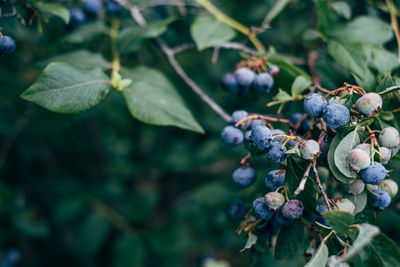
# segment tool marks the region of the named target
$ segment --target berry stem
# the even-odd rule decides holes
[[[398,58],[400,62],[400,31],[397,19],[397,14],[396,8],[391,0],[386,0],[386,4],[389,10],[390,14],[391,22],[391,26],[393,30],[395,33],[395,35],[398,47]]]
[[[332,209],[329,202],[329,198],[328,198],[326,193],[321,183],[318,172],[316,165],[316,164],[315,160],[312,165],[315,174],[315,178],[318,185],[324,198],[326,204],[329,211],[333,210]]]

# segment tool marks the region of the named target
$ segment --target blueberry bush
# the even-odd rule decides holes
[[[400,135],[400,29],[399,24],[400,2],[393,0],[352,1],[294,0],[225,1],[197,0],[86,0],[80,1],[0,0],[0,58],[1,62],[0,129],[0,200],[1,227],[0,252],[2,266],[282,266],[400,266],[400,258],[398,225],[400,221],[398,195]]]

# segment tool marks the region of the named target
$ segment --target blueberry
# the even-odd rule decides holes
[[[355,195],[359,194],[363,192],[365,188],[365,185],[363,181],[359,179],[353,182],[353,183],[349,185],[349,193]]]
[[[266,176],[264,181],[267,188],[271,190],[272,191],[274,191],[279,187],[285,184],[285,178],[286,172],[283,170],[281,170],[277,169],[279,170],[274,170],[269,172]]]
[[[89,14],[92,15],[96,15],[103,9],[103,5],[102,1],[98,0],[85,0],[82,5],[84,10]]]
[[[268,208],[268,207],[265,202],[263,197],[256,198],[253,202],[252,206],[254,214],[256,217],[264,220],[268,220],[271,219],[275,212],[274,210]]]
[[[350,111],[344,105],[338,104],[329,104],[324,108],[322,117],[329,128],[335,129],[339,127],[345,126],[350,120]]]
[[[278,224],[282,226],[288,226],[292,225],[295,221],[294,219],[290,219],[284,216],[283,215],[281,211],[279,211],[274,218],[274,221]]]
[[[387,127],[383,129],[381,134],[379,136],[379,141],[382,146],[389,148],[397,147],[399,145],[400,139],[399,133],[397,129],[393,127]]]
[[[256,179],[256,173],[254,169],[250,167],[240,167],[234,171],[232,177],[235,184],[242,187],[247,187],[254,183]]]
[[[300,149],[300,154],[302,158],[307,160],[311,159],[317,155],[319,153],[320,149],[318,142],[317,142],[314,140],[307,140],[301,144]]]
[[[249,131],[246,131],[244,135],[244,139],[243,142],[246,148],[249,149],[251,148],[250,138],[251,136],[251,130],[247,130]]]
[[[379,186],[379,189],[388,192],[391,197],[393,197],[397,194],[398,190],[398,185],[394,180],[390,179],[384,179]]]
[[[265,202],[268,207],[274,210],[276,210],[278,209],[284,204],[285,200],[284,196],[280,193],[276,192],[268,192],[264,197]]]
[[[379,152],[381,156],[380,159],[380,163],[383,164],[388,164],[390,159],[392,155],[392,154],[391,150],[385,147],[379,147]]]
[[[230,206],[228,212],[231,217],[238,220],[243,219],[247,212],[247,210],[242,200],[237,199],[233,201]]]
[[[277,129],[272,130],[271,132],[273,136],[278,135],[286,135],[286,134],[283,130]],[[280,142],[284,140],[286,138],[282,136],[283,137],[276,137],[272,139],[276,142]]]
[[[248,87],[252,84],[254,80],[256,75],[255,74],[251,69],[245,67],[241,67],[235,71],[234,75],[239,85],[239,86]]]
[[[309,131],[310,131],[311,127],[310,126],[309,120],[305,119],[301,124],[298,130],[300,134],[303,134]],[[290,118],[290,122],[294,125],[295,125],[299,122],[298,121],[302,119],[303,115],[304,114],[298,113],[294,113]]]
[[[290,219],[294,220],[299,218],[302,214],[304,207],[301,201],[297,200],[288,200],[290,201],[286,202],[282,208],[282,215],[287,218]]]
[[[270,139],[272,138],[272,134],[269,128],[265,126],[256,126],[256,127],[252,129],[251,138],[255,147],[256,147],[261,150],[264,150],[271,146],[272,141]]]
[[[320,205],[317,205],[316,209],[319,214],[311,214],[310,217],[311,220],[313,225],[316,225],[316,221],[317,222],[320,224],[327,226],[329,226],[329,224],[323,215],[324,213],[324,212],[328,211],[328,208],[324,206]]]
[[[246,118],[248,116],[248,112],[244,110],[237,110],[232,113],[232,123],[236,123],[242,119]],[[248,120],[247,122],[246,120],[245,127],[243,128],[247,128],[250,125],[251,121],[252,120]],[[239,127],[241,127],[240,125]]]
[[[243,142],[244,136],[242,131],[232,126],[226,126],[223,130],[221,134],[221,136],[225,144],[229,147],[233,147],[238,145]]]
[[[355,148],[349,152],[346,158],[346,161],[352,170],[357,172],[361,170],[366,169],[369,165],[370,167],[371,159],[368,153],[361,149],[359,149]]]
[[[350,200],[345,198],[340,198],[336,203],[337,208],[338,210],[347,212],[353,215],[355,214],[355,207],[354,203]]]
[[[269,162],[274,163],[280,163],[285,160],[287,155],[286,156],[287,148],[278,143],[274,142],[270,145],[270,147],[266,149],[265,154],[266,157]]]
[[[0,57],[6,57],[8,56],[15,51],[16,47],[16,43],[15,42],[11,37],[4,35],[2,36],[0,36]]]
[[[388,192],[387,192],[383,190],[373,190],[374,195],[371,195],[372,205],[378,209],[380,210],[384,210],[387,206],[389,206],[391,202],[391,198]]]
[[[272,76],[268,73],[264,72],[263,73],[256,75],[253,82],[253,85],[255,89],[261,92],[268,93],[270,92],[274,84],[274,80]]]
[[[107,14],[110,15],[114,15],[118,14],[122,12],[123,8],[120,4],[112,0],[107,0],[105,3],[105,9]]]
[[[361,179],[366,183],[368,184],[377,185],[381,183],[384,179],[386,176],[386,171],[385,167],[381,164],[376,162],[374,162],[374,164],[365,169],[360,172]]]
[[[256,120],[252,120],[250,126],[251,129],[253,129],[258,126],[265,126],[265,121],[260,119],[254,119]]]
[[[13,266],[17,264],[21,259],[21,253],[18,249],[12,248],[7,250],[4,257],[4,261],[7,262],[7,266]]]
[[[321,153],[319,157],[321,159],[326,159],[329,151],[330,146],[329,142],[325,139],[323,139],[320,145],[320,151]]]
[[[86,21],[86,16],[82,9],[78,8],[74,8],[70,10],[70,20],[68,25],[71,27],[73,27],[77,25]]]
[[[324,97],[318,94],[314,93],[312,94],[307,96],[305,100],[304,101],[304,109],[307,114],[311,117],[317,118],[322,116],[322,112],[325,107],[327,106],[327,102],[324,98]]]
[[[368,93],[363,96],[357,100],[355,105],[358,111],[363,114],[367,116],[372,116],[382,108],[382,99],[380,95],[376,93]]]
[[[233,93],[239,93],[238,84],[235,77],[232,73],[227,73],[225,74],[224,74],[221,80],[221,85],[224,89]]]

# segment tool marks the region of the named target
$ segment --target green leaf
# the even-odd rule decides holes
[[[192,37],[196,44],[198,50],[202,50],[211,47],[216,46],[231,40],[236,36],[236,32],[228,25],[217,20],[214,16],[210,15],[204,15],[200,16],[197,16],[195,20],[191,26],[191,33]]]
[[[334,156],[337,147],[341,141],[343,137],[341,132],[338,132],[331,142],[329,149],[328,156],[328,163],[329,167],[336,179],[343,183],[350,183],[354,181],[354,179],[346,176],[336,167]]]
[[[34,212],[28,211],[22,211],[13,216],[13,223],[17,230],[19,230],[22,234],[35,238],[43,238],[49,235],[50,233],[50,228],[47,222],[36,218],[35,219],[36,215]]]
[[[380,74],[385,75],[392,72],[393,69],[397,68],[400,64],[396,54],[393,53],[388,51],[382,47],[365,47],[367,53],[368,53],[369,57],[369,61],[372,65]]]
[[[110,68],[110,64],[101,54],[93,53],[87,50],[78,50],[59,55],[46,60],[40,62],[35,65],[42,67],[46,66],[52,62],[64,62],[81,69],[100,68],[105,70]]]
[[[165,126],[170,125],[197,132],[204,133],[204,131],[186,107],[181,98],[174,87],[166,77],[159,71],[145,67],[138,67],[131,70],[124,70],[121,74],[123,78],[127,78],[132,80],[132,84],[122,90],[124,97],[132,116],[146,123]]]
[[[249,249],[255,245],[257,241],[258,237],[255,234],[249,233],[249,235],[245,245],[243,249],[240,250],[240,252],[244,252],[245,250]]]
[[[287,92],[283,91],[279,91],[279,93],[274,96],[274,99],[278,101],[289,101],[293,100],[292,96],[290,96]]]
[[[360,16],[348,23],[343,26],[337,28],[329,33],[330,36],[338,40],[345,42],[370,44],[381,45],[389,41],[393,38],[393,33],[390,25],[375,17]],[[373,33],[375,34],[368,34]]]
[[[78,27],[78,28],[71,33],[65,37],[63,41],[77,44],[84,43],[90,41],[96,37],[100,35],[107,35],[109,34],[109,30],[104,23],[96,21],[96,22],[87,23]]]
[[[275,253],[274,255],[276,260],[282,260],[290,258],[295,257],[299,251],[304,249],[305,241],[304,229],[304,225],[299,219],[296,223],[291,226],[286,227],[282,227],[278,235],[275,247]]]
[[[354,178],[357,177],[357,173],[352,171],[349,167],[346,160],[348,154],[353,148],[359,144],[360,144],[360,139],[356,129],[345,136],[338,145],[335,150],[334,155],[334,161],[336,166],[340,171],[342,173],[346,176],[350,178]]]
[[[171,18],[164,20],[151,23],[143,27],[131,27],[127,28],[119,33],[117,40],[117,45],[122,54],[124,54],[137,51],[143,44],[146,39],[158,37],[159,36],[167,31],[167,26],[171,23],[177,19],[175,17],[171,17]]]
[[[333,211],[328,211],[324,213],[324,216],[328,222],[330,226],[331,227],[339,234],[344,234],[348,232],[349,228],[349,226],[353,224],[354,222],[354,216],[352,215],[348,212],[337,210],[331,210]]]
[[[353,202],[355,206],[355,212],[356,214],[362,212],[366,206],[367,204],[367,194],[365,189],[362,193],[358,194],[353,197]]]
[[[106,96],[110,88],[110,83],[107,76],[99,69],[85,70],[81,70],[65,63],[56,62],[49,65],[42,73],[35,83],[20,96],[24,99],[33,102],[49,110],[61,113],[77,113],[91,108],[99,104]]]
[[[357,237],[354,241],[347,253],[347,254],[342,257],[339,258],[339,262],[346,262],[348,261],[358,254],[364,247],[372,243],[374,237],[379,234],[380,231],[378,227],[368,224],[362,224],[360,225],[359,226],[359,233]]]
[[[327,1],[323,0],[314,0],[315,4],[316,11],[319,31],[325,36],[329,29],[330,30],[334,22],[332,12],[329,7]]]
[[[339,2],[334,2],[329,5],[332,7],[332,8],[338,15],[347,19],[350,19],[351,15],[351,9],[348,3],[344,2],[345,1],[341,1]]]
[[[355,215],[355,223],[375,223],[375,209],[371,204],[367,202],[366,207],[360,212]]]
[[[325,266],[328,260],[329,252],[328,248],[324,242],[321,242],[320,246],[319,247],[311,259],[304,267],[320,267]]]
[[[376,259],[379,264],[374,266],[382,266],[386,267],[399,266],[400,264],[400,254],[399,249],[395,243],[384,234],[381,233],[373,238],[372,243],[367,247],[369,252],[368,254],[375,254]],[[373,265],[368,265],[371,266]]]
[[[40,3],[35,3],[35,6],[40,9],[43,13],[54,15],[59,17],[64,20],[65,23],[68,24],[70,19],[70,13],[68,9],[62,5],[61,4],[53,3],[46,3],[38,2]]]
[[[303,76],[297,76],[295,80],[292,85],[291,90],[293,96],[301,95],[311,84],[311,81],[305,77]]]
[[[78,238],[79,250],[84,253],[93,254],[97,252],[103,244],[111,230],[111,226],[105,218],[95,213],[92,213],[84,220],[78,229]]]
[[[114,245],[113,252],[113,262],[112,267],[126,267],[139,266],[143,266],[146,252],[142,242],[139,238],[134,237],[130,236],[122,236],[116,240]]]
[[[267,14],[264,20],[263,24],[270,24],[274,18],[278,16],[285,8],[290,2],[290,0],[276,0],[272,7]]]

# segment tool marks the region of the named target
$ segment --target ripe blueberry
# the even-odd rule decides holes
[[[300,147],[300,154],[302,158],[308,160],[313,158],[320,150],[319,143],[314,140],[308,140],[304,142],[303,142]]]
[[[279,163],[285,160],[287,155],[286,156],[287,148],[278,143],[274,142],[266,149],[265,154],[265,155],[268,161],[272,163]]]
[[[304,208],[302,202],[298,200],[288,200],[290,201],[286,202],[282,208],[282,215],[287,218],[290,219],[298,219],[302,214]]]
[[[389,148],[397,147],[399,145],[400,139],[399,133],[397,129],[393,127],[385,127],[382,132],[379,136],[379,141],[382,146]]]
[[[237,199],[233,201],[230,206],[228,212],[231,217],[238,220],[243,219],[247,212],[247,210],[242,200]]]
[[[266,176],[264,181],[267,188],[271,190],[272,191],[276,190],[279,187],[285,184],[285,177],[286,173],[285,170],[281,170],[277,169],[279,170],[273,170],[269,172]]]
[[[224,74],[221,80],[221,85],[224,89],[233,93],[239,93],[238,84],[235,77],[232,73],[227,73],[225,74]]]
[[[376,162],[374,162],[374,164],[365,169],[360,172],[361,179],[366,183],[368,184],[377,185],[381,183],[384,179],[386,176],[386,171],[385,167],[381,164]]]
[[[250,167],[240,167],[234,171],[232,177],[235,184],[242,187],[247,187],[254,183],[256,179],[256,173],[254,169]]]
[[[123,9],[121,5],[113,0],[107,0],[105,3],[105,9],[107,14],[110,15],[115,15],[121,13]]]
[[[355,207],[354,203],[350,200],[345,198],[340,198],[336,203],[337,208],[338,210],[347,212],[353,215],[355,214]]]
[[[256,127],[252,129],[251,138],[253,142],[253,143],[258,149],[263,150],[264,150],[271,146],[272,141],[270,140],[272,136],[272,134],[269,128],[265,126],[256,126]]]
[[[390,159],[392,155],[392,154],[391,150],[385,147],[379,147],[379,152],[381,156],[380,157],[380,163],[384,164],[388,164]]]
[[[359,179],[353,182],[353,183],[349,185],[349,193],[355,195],[359,194],[363,192],[365,188],[365,185],[363,181]]]
[[[304,109],[307,114],[311,117],[317,118],[322,116],[322,112],[325,107],[327,106],[327,102],[324,98],[324,97],[318,94],[314,93],[312,94],[307,96],[305,100],[304,101]]]
[[[15,41],[10,37],[5,35],[1,36],[0,37],[0,57],[6,57],[15,51],[16,47]]]
[[[235,71],[234,75],[239,85],[240,86],[244,87],[248,87],[252,84],[254,80],[256,75],[255,74],[251,69],[245,67],[241,67]]]
[[[86,16],[82,9],[78,8],[74,8],[70,10],[70,20],[68,26],[73,27],[77,25],[86,21]]]
[[[283,130],[279,129],[273,129],[271,132],[273,136],[278,135],[286,135],[286,134]],[[273,141],[278,142],[280,142],[284,140],[285,138],[286,137],[281,137],[279,136],[274,138],[273,137]]]
[[[323,225],[328,226],[329,226],[329,224],[323,215],[324,212],[328,211],[328,208],[321,205],[317,205],[316,209],[319,214],[311,214],[311,217],[310,217],[313,224],[314,225],[316,225],[316,221],[317,222]]]
[[[225,144],[229,147],[233,147],[238,145],[243,142],[244,137],[242,131],[232,126],[226,126],[223,130],[221,134],[221,136]]]
[[[384,210],[387,206],[389,206],[391,202],[391,198],[388,192],[387,192],[383,190],[373,190],[373,194],[371,195],[372,205],[376,208],[380,210]]]
[[[300,125],[299,129],[298,129],[300,134],[303,134],[309,131],[310,131],[311,127],[310,126],[309,120],[305,119],[305,121],[304,119]],[[299,122],[298,121],[302,119],[303,115],[304,114],[298,113],[294,113],[290,118],[290,122],[294,125],[295,125]]]
[[[351,150],[348,154],[346,158],[347,163],[353,171],[359,172],[361,170],[365,169],[370,165],[371,161],[371,159],[368,153],[363,150],[359,149],[355,149]]]
[[[103,5],[102,1],[98,0],[85,0],[82,5],[84,10],[89,14],[92,15],[96,15],[103,9]]]
[[[246,118],[248,116],[248,112],[244,110],[237,110],[232,113],[232,123],[234,123],[234,124],[240,120]],[[247,122],[246,120],[245,127],[243,128],[247,128],[250,125],[251,121],[252,120],[248,120]],[[242,127],[241,125],[238,127]]]
[[[274,210],[276,210],[278,209],[284,204],[285,200],[284,196],[280,193],[276,192],[273,191],[266,194],[264,198],[266,205],[270,208]]]
[[[270,92],[274,84],[274,80],[272,76],[268,73],[264,72],[263,73],[256,75],[253,82],[253,85],[255,89],[261,92],[268,93]]]
[[[391,197],[393,197],[397,194],[398,190],[398,185],[394,180],[390,179],[384,179],[379,186],[379,189],[388,192]]]
[[[338,104],[329,104],[324,108],[322,116],[325,122],[329,128],[335,129],[339,127],[345,126],[350,120],[350,113],[348,109],[344,105]]]
[[[368,93],[363,96],[357,100],[355,105],[358,111],[363,114],[367,116],[371,116],[373,115],[382,108],[382,99],[380,95],[376,93]]]
[[[256,120],[252,120],[250,126],[251,129],[253,129],[258,126],[265,126],[265,121],[260,119],[254,119]]]
[[[259,197],[253,201],[252,206],[254,214],[256,217],[264,220],[269,220],[274,215],[275,211],[271,209],[269,209],[265,202],[263,197]]]

